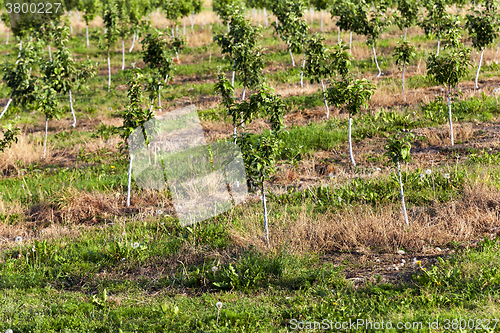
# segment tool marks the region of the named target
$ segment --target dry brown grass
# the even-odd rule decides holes
[[[498,229],[500,225],[500,218],[498,210],[500,206],[500,192],[480,185],[472,185],[466,189],[463,200],[450,202],[445,204],[435,204],[430,207],[410,210],[410,228],[405,228],[400,206],[394,205],[377,210],[367,205],[363,205],[339,212],[313,216],[304,206],[295,218],[285,215],[279,222],[271,219],[270,232],[270,241],[272,249],[283,245],[288,251],[298,253],[315,251],[319,252],[362,248],[385,252],[391,252],[403,248],[410,250],[422,251],[425,246],[442,246],[452,241],[466,241]],[[245,215],[239,225],[245,226],[244,229],[233,228],[231,232],[233,240],[241,246],[253,245],[260,248],[265,248],[261,214],[257,211],[252,214]],[[284,209],[274,205],[270,205],[271,211]]]
[[[16,166],[16,162],[21,162],[26,164],[41,160],[43,156],[43,133],[37,133],[31,134],[23,133],[18,136],[18,143],[13,143],[11,147],[0,154],[0,175],[3,169],[12,171],[17,168]],[[47,163],[51,160],[51,155],[53,148],[48,142],[47,144]]]

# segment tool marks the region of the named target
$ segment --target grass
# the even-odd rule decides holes
[[[123,109],[129,73],[121,70],[121,55],[118,43],[111,59],[113,90],[107,91],[107,64],[102,52],[95,47],[85,48],[81,32],[71,37],[70,46],[77,58],[98,60],[101,73],[73,94],[78,122],[75,130],[62,121],[49,123],[49,158],[40,160],[42,116],[12,105],[2,120],[15,120],[26,126],[24,136],[1,158],[0,203],[0,331],[29,332],[287,332],[302,328],[360,320],[415,324],[404,331],[456,331],[459,324],[487,325],[498,332],[494,318],[498,318],[500,267],[498,232],[498,209],[500,205],[500,156],[492,130],[499,113],[497,97],[470,93],[453,96],[453,120],[457,126],[457,147],[446,149],[447,100],[410,96],[419,92],[434,94],[437,88],[420,69],[428,52],[435,52],[435,41],[415,31],[408,36],[417,45],[417,57],[407,70],[407,97],[414,102],[407,106],[398,99],[401,72],[396,68],[391,53],[401,31],[392,26],[377,46],[377,54],[384,76],[376,80],[381,102],[353,118],[353,140],[359,167],[347,171],[347,120],[341,110],[332,110],[332,120],[322,121],[325,112],[320,85],[298,88],[302,54],[294,54],[297,66],[293,68],[286,48],[270,28],[262,30],[266,81],[283,95],[288,107],[284,150],[277,173],[267,187],[271,248],[265,248],[261,202],[250,195],[247,202],[202,223],[181,228],[168,191],[140,190],[133,182],[131,207],[125,207],[128,159],[115,148],[118,142],[116,113]],[[199,116],[211,138],[225,137],[228,117],[213,89],[216,70],[231,71],[229,60],[221,58],[219,48],[211,42],[213,33],[225,32],[226,27],[217,23],[189,30],[190,43],[181,53],[174,80],[162,92],[163,109],[168,110],[186,102],[199,104]],[[384,138],[402,128],[418,133],[412,160],[402,174],[411,227],[403,227],[398,182],[391,165],[382,154]],[[356,75],[373,78],[377,71],[370,50],[359,36],[354,36],[353,63]],[[329,16],[325,14],[326,38],[328,45],[337,44],[337,32]],[[126,66],[143,66],[138,43],[134,51],[126,54]],[[498,64],[484,63],[479,79],[497,77]],[[3,45],[1,53],[12,62],[18,53],[16,45]],[[350,327],[345,331],[382,331],[375,327]],[[60,96],[61,106],[69,120],[67,96]],[[1,83],[0,97],[9,98],[10,91]],[[438,153],[417,154],[428,147],[438,149]],[[482,125],[465,134],[470,123]],[[325,168],[319,176],[314,168],[319,165]],[[313,29],[319,30],[319,19],[315,19]],[[237,97],[243,87],[236,81]]]

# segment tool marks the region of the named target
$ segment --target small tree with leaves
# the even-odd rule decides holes
[[[233,68],[237,74],[239,80],[243,86],[243,90],[241,99],[244,100],[246,89],[256,88],[261,82],[263,77],[262,72],[264,66],[262,50],[258,42],[261,36],[259,29],[251,25],[249,21],[245,18],[240,10],[236,10],[233,14],[229,23],[230,29],[229,33],[216,35],[214,39],[221,47],[222,53],[228,56],[233,63]]]
[[[169,41],[167,33],[156,30],[156,31],[145,36],[141,43],[143,46],[142,55],[144,63],[155,71],[157,78],[153,80],[149,80],[148,91],[153,92],[157,92],[159,109],[161,106],[161,88],[168,82],[169,76],[171,76],[174,69],[172,50],[175,49],[178,39],[175,38]],[[152,106],[154,101],[150,93],[150,101]]]
[[[53,59],[42,65],[41,69],[49,85],[59,94],[68,94],[70,110],[73,117],[72,127],[76,127],[76,117],[73,106],[72,89],[77,89],[89,79],[95,75],[95,69],[90,59],[81,69],[73,58],[70,50],[67,46],[70,32],[68,26],[58,26],[56,30],[54,43],[57,49]]]
[[[332,15],[336,14],[340,17],[336,24],[343,30],[349,31],[350,30],[360,35],[363,35],[367,37],[367,45],[373,49],[374,60],[378,70],[377,77],[380,77],[382,73],[378,63],[376,52],[376,42],[390,22],[390,17],[388,14],[388,3],[384,0],[376,3],[376,4],[361,0],[362,1],[355,2],[345,1],[345,6],[332,11]]]
[[[269,117],[271,124],[271,131],[258,136],[248,133],[244,133],[237,137],[236,142],[240,147],[242,152],[246,167],[247,175],[250,188],[256,188],[260,189],[263,208],[263,213],[266,245],[269,249],[270,244],[269,239],[269,227],[265,183],[275,172],[275,166],[277,159],[280,155],[283,148],[283,142],[280,136],[283,129],[283,116],[286,110],[286,106],[279,96],[275,94],[273,89],[264,84],[259,91],[251,96],[248,102],[243,102],[239,105],[246,111],[245,116],[245,120],[249,123],[260,111]]]
[[[499,26],[500,22],[497,7],[492,1],[488,1],[486,8],[483,11],[475,10],[473,15],[469,14],[466,17],[466,27],[468,30],[472,40],[473,47],[480,51],[480,58],[475,79],[475,88],[478,89],[478,78],[482,62],[484,51],[487,46],[491,45],[498,36]]]
[[[129,136],[136,128],[141,127],[145,137],[146,146],[149,142],[144,127],[144,123],[148,121],[154,117],[154,112],[150,109],[143,107],[143,86],[144,76],[140,70],[140,69],[134,67],[133,71],[133,75],[128,82],[129,87],[127,93],[128,103],[125,109],[119,113],[123,120],[123,124],[120,128],[120,135],[124,141],[120,145],[120,150],[123,151],[129,148],[127,141]],[[130,154],[127,194],[127,207],[130,206],[131,180],[131,173],[133,162],[133,155]]]
[[[295,62],[293,56],[293,52],[299,52],[302,50],[308,31],[308,26],[304,18],[307,7],[304,0],[280,0],[272,3],[272,11],[279,21],[279,23],[273,23],[276,32],[286,44],[290,55],[293,67],[295,67]]]
[[[327,97],[330,102],[337,107],[342,107],[349,113],[349,127],[348,132],[349,146],[349,150],[351,162],[354,167],[356,166],[354,159],[352,147],[351,129],[352,127],[352,118],[365,107],[367,106],[375,90],[375,86],[366,79],[354,79],[351,75],[347,75],[341,80],[333,81],[327,91]]]
[[[409,65],[411,60],[416,56],[415,48],[407,39],[401,39],[396,46],[393,54],[396,59],[396,65],[402,66],[402,77],[403,99],[406,103],[405,88],[405,76],[406,66]]]
[[[45,133],[44,144],[43,157],[45,160],[46,154],[47,141],[48,131],[48,121],[52,119],[60,119],[61,114],[58,106],[57,91],[53,89],[51,83],[47,77],[43,77],[39,79],[39,84],[37,84],[34,93],[36,97],[35,104],[35,108],[39,111],[43,113],[45,117]]]
[[[408,28],[414,25],[418,18],[418,12],[419,8],[417,0],[397,0],[397,8],[398,12],[395,16],[395,21],[399,28],[404,31],[404,40],[406,40],[407,32]]]
[[[4,74],[3,77],[7,87],[10,88],[11,94],[7,103],[0,115],[0,119],[4,116],[12,102],[18,106],[27,106],[35,101],[35,96],[34,94],[36,83],[35,77],[31,75],[31,70],[32,68],[40,57],[41,51],[38,45],[29,40],[25,47],[25,48],[20,51],[19,56],[14,64],[8,62],[4,64],[3,69]]]
[[[102,50],[106,50],[107,55],[108,67],[108,90],[112,89],[111,88],[111,72],[110,53],[111,49],[115,44],[119,37],[118,20],[118,8],[116,4],[113,0],[111,0],[105,5],[104,9],[103,18],[105,30],[104,34],[99,33],[91,37],[98,41],[98,47]]]
[[[80,0],[78,4],[78,10],[82,12],[83,12],[83,20],[85,21],[86,27],[86,46],[89,47],[89,23],[96,18],[97,14],[101,9],[101,2],[98,0]]]
[[[460,46],[450,48],[448,52],[437,55],[430,55],[427,60],[427,74],[439,84],[444,85],[448,92],[449,121],[451,145],[454,145],[451,104],[451,89],[456,87],[456,86],[463,78],[467,76],[470,65],[471,67],[470,56],[470,49],[462,45]]]
[[[440,43],[441,39],[446,32],[450,29],[457,24],[458,18],[452,15],[447,13],[446,0],[432,0],[425,2],[425,7],[427,10],[427,16],[424,17],[420,23],[419,21],[419,26],[423,29],[426,35],[434,34],[437,38],[437,50],[436,55],[439,55],[440,49]]]
[[[401,172],[400,162],[404,162],[408,163],[410,158],[411,142],[414,138],[413,134],[409,132],[403,132],[399,131],[398,133],[388,138],[385,148],[386,151],[385,154],[394,164],[397,168],[400,190],[401,199],[404,218],[406,225],[409,225],[405,202]]]
[[[315,82],[321,83],[326,111],[326,118],[329,119],[329,111],[324,82],[325,79],[330,79],[334,74],[336,70],[340,72],[338,73],[343,77],[348,74],[349,70],[351,56],[347,52],[343,44],[334,48],[332,52],[324,43],[324,38],[321,34],[316,34],[307,40],[307,45],[305,49],[305,56],[306,64],[304,69],[306,74],[310,79],[311,84]]]

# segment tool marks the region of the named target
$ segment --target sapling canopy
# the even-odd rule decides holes
[[[76,116],[73,108],[72,89],[76,90],[87,80],[95,75],[95,70],[93,65],[90,60],[80,68],[72,56],[71,50],[67,46],[69,35],[69,28],[66,26],[57,26],[54,41],[56,48],[53,59],[44,63],[41,68],[48,85],[58,94],[68,94],[70,110],[73,117],[72,127],[76,127]]]
[[[315,82],[321,83],[326,111],[326,118],[329,119],[329,111],[324,82],[325,79],[330,79],[334,74],[336,69],[343,78],[349,72],[350,60],[351,56],[348,54],[343,45],[335,47],[332,52],[323,42],[325,38],[321,34],[316,34],[308,39],[305,51],[305,62],[306,64],[304,69],[306,74],[310,79],[311,84]]]
[[[41,51],[38,45],[30,40],[28,41],[23,49],[19,52],[19,56],[14,64],[9,62],[4,64],[3,69],[4,74],[3,79],[9,89],[10,87],[11,94],[6,106],[0,114],[0,120],[4,115],[12,102],[17,106],[27,106],[35,101],[35,97],[34,93],[36,84],[35,77],[31,75],[31,69],[41,57]]]
[[[397,11],[398,11],[395,15],[395,21],[399,28],[404,31],[404,40],[406,40],[408,27],[414,26],[418,18],[418,14],[419,6],[417,0],[397,0]]]
[[[401,39],[396,46],[393,54],[396,60],[396,65],[402,66],[402,77],[403,99],[406,103],[405,86],[405,74],[406,68],[410,63],[410,62],[416,55],[415,48],[407,39]]]
[[[400,162],[409,162],[410,157],[411,143],[414,137],[413,133],[408,132],[404,132],[398,131],[399,132],[388,138],[387,143],[385,146],[385,154],[394,164],[397,168],[399,182],[402,207],[404,218],[406,225],[409,225],[405,202],[401,173]]]
[[[127,140],[130,135],[136,128],[141,127],[145,137],[146,146],[149,141],[144,128],[144,123],[148,121],[154,117],[154,113],[151,109],[143,107],[143,85],[144,77],[140,69],[134,67],[132,76],[128,82],[129,87],[127,92],[128,102],[124,110],[120,111],[120,115],[123,120],[123,124],[120,128],[120,135],[124,141],[120,143],[120,150],[123,151],[129,148]],[[127,193],[127,200],[126,205],[130,207],[131,183],[131,173],[133,161],[133,155],[130,155]]]
[[[353,155],[351,130],[352,126],[352,118],[365,107],[367,106],[375,90],[375,86],[366,79],[354,79],[351,75],[347,75],[340,80],[336,80],[331,83],[329,89],[328,87],[327,96],[329,102],[337,107],[341,107],[349,113],[349,127],[348,132],[349,146],[349,150],[351,162],[354,167],[356,166]]]
[[[452,122],[451,99],[451,89],[456,87],[457,85],[463,78],[467,76],[470,65],[471,67],[470,56],[470,49],[462,45],[450,48],[439,55],[430,55],[427,60],[427,75],[428,75],[439,84],[444,85],[448,92],[449,121],[451,145],[454,145],[453,126]]]
[[[97,33],[91,37],[98,41],[98,47],[102,50],[106,50],[107,54],[108,68],[108,90],[112,89],[111,88],[111,72],[110,53],[111,49],[115,44],[119,37],[118,20],[118,8],[116,3],[112,0],[111,0],[105,5],[104,9],[103,18],[105,30],[105,34]]]
[[[83,12],[83,20],[85,21],[86,27],[86,46],[89,47],[89,23],[96,18],[96,17],[98,13],[101,9],[101,2],[98,0],[80,0],[78,4],[78,10],[82,12]]]
[[[472,46],[480,52],[480,58],[475,79],[475,88],[478,89],[478,78],[482,62],[484,51],[487,46],[492,44],[498,36],[499,26],[500,22],[497,7],[494,3],[489,3],[489,4],[484,11],[475,10],[473,15],[467,13],[466,20],[466,27],[472,40]]]
[[[182,40],[177,38],[169,38],[168,33],[157,30],[156,31],[145,36],[141,43],[143,46],[142,55],[144,63],[149,67],[153,69],[155,73],[158,77],[150,83],[156,85],[156,87],[150,86],[150,90],[157,90],[158,94],[159,106],[161,109],[161,87],[167,83],[169,76],[171,77],[174,69],[173,56],[172,52],[175,52]],[[154,102],[150,99],[151,104]]]
[[[237,77],[243,86],[243,90],[241,100],[245,99],[246,88],[252,89],[258,87],[262,80],[263,76],[262,71],[264,67],[262,49],[258,43],[261,36],[259,28],[252,26],[250,22],[246,19],[241,11],[237,10],[232,14],[229,24],[230,29],[228,33],[216,35],[214,39],[221,48],[222,53],[232,61],[234,70],[237,74]]]
[[[293,56],[293,52],[300,52],[302,49],[308,33],[308,26],[304,18],[307,6],[304,0],[279,0],[281,1],[272,2],[272,11],[279,21],[279,24],[273,22],[272,24],[280,38],[286,43],[291,59],[293,68],[295,66],[295,62]]]

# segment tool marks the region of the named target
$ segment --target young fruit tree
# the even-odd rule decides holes
[[[133,32],[134,29],[132,28],[129,15],[129,0],[116,0],[117,8],[117,33],[121,40],[122,62],[122,70],[126,69],[125,68],[125,39],[129,37]]]
[[[467,76],[470,65],[471,67],[470,56],[470,49],[462,45],[456,47],[450,48],[448,52],[437,55],[430,55],[428,58],[426,63],[427,67],[427,74],[439,84],[444,85],[448,92],[449,121],[451,145],[454,145],[451,105],[451,89],[456,87],[456,86],[463,78]]]
[[[334,52],[330,52],[323,42],[326,39],[320,34],[315,34],[307,41],[307,45],[305,49],[305,56],[306,64],[304,69],[306,74],[310,79],[311,85],[315,82],[320,83],[322,88],[324,101],[326,109],[326,118],[329,119],[329,108],[325,89],[324,80],[331,78],[337,69],[343,77],[349,72],[350,56],[342,45],[335,48]]]
[[[283,115],[286,109],[285,103],[276,95],[272,89],[263,84],[258,92],[252,95],[248,102],[239,103],[239,107],[244,114],[245,121],[250,122],[259,112],[263,112],[268,116],[271,123],[271,131],[261,135],[257,135],[246,132],[242,133],[236,138],[236,142],[241,149],[245,163],[249,186],[251,188],[256,188],[260,189],[263,208],[263,212],[265,235],[265,241],[268,248],[270,247],[269,236],[269,227],[267,205],[265,183],[275,172],[275,166],[277,158],[279,157],[283,148],[283,142],[280,136],[283,126]]]
[[[31,74],[31,68],[35,65],[37,60],[41,58],[41,50],[29,39],[23,50],[21,50],[18,58],[15,63],[8,62],[4,64],[3,69],[4,74],[2,78],[11,92],[10,97],[6,105],[0,115],[0,120],[7,111],[11,103],[17,106],[27,106],[35,101],[34,91],[36,86],[35,79]]]
[[[337,107],[341,107],[348,112],[349,116],[348,122],[349,124],[348,131],[349,151],[351,162],[354,168],[356,165],[354,159],[352,147],[352,137],[351,133],[352,127],[352,118],[365,107],[367,107],[375,90],[375,86],[366,79],[354,79],[351,75],[346,75],[343,79],[334,81],[330,85],[327,92],[327,97],[331,104]]]
[[[133,75],[128,82],[129,87],[127,95],[128,101],[126,108],[120,112],[120,115],[123,120],[123,124],[120,128],[120,135],[123,140],[120,144],[120,151],[124,151],[129,148],[127,140],[130,135],[136,128],[141,127],[145,136],[146,145],[148,145],[149,139],[144,128],[144,123],[148,121],[154,117],[154,113],[151,109],[143,108],[143,83],[144,77],[140,70],[134,67],[133,71]],[[127,199],[126,206],[130,207],[131,183],[131,174],[133,162],[133,156],[131,153],[129,163],[127,194]]]
[[[89,79],[95,75],[94,67],[89,59],[80,69],[77,63],[73,58],[70,50],[67,45],[70,32],[68,26],[58,26],[56,30],[54,42],[57,50],[54,55],[53,59],[44,63],[41,68],[48,85],[58,94],[68,94],[70,110],[73,118],[72,128],[76,126],[76,117],[73,106],[72,90],[76,90]]]
[[[293,56],[293,52],[300,52],[305,42],[306,37],[308,33],[308,26],[304,18],[304,16],[307,7],[304,0],[280,0],[272,3],[272,10],[280,24],[272,23],[277,33],[286,44],[290,55],[293,67],[295,67],[295,62]]]
[[[405,88],[405,76],[406,66],[409,65],[411,60],[416,56],[415,48],[407,39],[400,40],[396,46],[393,54],[396,59],[396,66],[402,66],[402,77],[403,99],[406,103]]]
[[[252,89],[258,87],[262,80],[263,76],[262,72],[264,65],[262,51],[258,41],[261,37],[259,29],[251,25],[240,10],[236,10],[233,14],[229,23],[230,28],[229,33],[216,35],[213,40],[221,47],[222,53],[229,55],[230,59],[233,63],[233,70],[237,73],[237,77],[243,86],[243,90],[241,100],[245,100],[246,88]]]
[[[479,90],[478,82],[478,78],[482,62],[484,51],[487,46],[492,44],[498,36],[500,22],[497,7],[491,4],[483,11],[475,10],[473,15],[467,13],[466,20],[466,27],[472,40],[472,46],[480,52],[480,58],[475,79],[475,88]]]
[[[408,163],[410,158],[411,142],[415,136],[409,132],[405,132],[397,131],[399,132],[388,138],[387,143],[385,146],[385,154],[394,164],[397,168],[399,182],[402,207],[404,218],[406,225],[409,225],[404,196],[403,186],[401,174],[400,162],[404,162]]]
[[[86,46],[89,47],[89,23],[96,18],[97,14],[101,9],[100,7],[102,3],[98,0],[80,0],[78,4],[78,10],[82,12],[83,12],[83,18],[85,22],[86,26]]]
[[[398,0],[397,4],[397,8],[398,12],[395,16],[395,21],[399,28],[404,31],[404,40],[406,40],[408,28],[412,26],[416,23],[418,16],[419,5],[417,0]]]
[[[154,80],[149,80],[148,91],[150,92],[157,92],[159,108],[161,108],[161,87],[167,83],[169,77],[174,69],[172,50],[177,46],[173,45],[178,43],[178,39],[175,38],[169,41],[166,33],[156,30],[155,32],[148,34],[141,42],[142,46],[142,57],[145,64],[152,69],[157,76]],[[150,94],[151,107],[154,100],[152,94]]]
[[[388,14],[388,4],[385,0],[375,3],[368,2],[365,0],[361,0],[361,1],[354,3],[347,2],[345,8],[335,11],[340,18],[337,24],[342,30],[350,30],[360,35],[366,36],[367,40],[366,42],[368,46],[372,48],[375,63],[378,70],[377,78],[382,75],[380,67],[378,63],[376,52],[376,43],[386,27],[390,25],[390,17]]]
[[[126,11],[128,16],[128,20],[133,34],[132,44],[129,50],[129,54],[134,49],[135,43],[141,36],[143,32],[148,31],[150,27],[150,23],[146,17],[151,8],[151,2],[148,0],[135,0],[131,2],[128,2],[128,6],[126,6]]]
[[[39,79],[39,84],[37,84],[34,92],[35,98],[35,106],[36,110],[40,111],[44,114],[45,118],[45,133],[43,154],[43,158],[46,159],[46,153],[48,130],[48,121],[52,119],[59,119],[61,115],[59,111],[57,93],[52,87],[52,82],[50,82],[48,78],[44,77]]]
[[[328,9],[329,3],[329,1],[325,0],[310,0],[312,5],[316,11],[320,11],[321,15],[321,20],[320,27],[321,31],[323,31],[324,15],[324,11]]]
[[[418,24],[424,31],[426,35],[434,34],[437,38],[437,50],[436,55],[439,55],[440,49],[440,42],[443,35],[447,31],[455,25],[459,18],[447,13],[446,0],[433,0],[431,1],[427,1],[424,5],[427,11],[427,16],[423,18],[421,22]]]
[[[105,34],[97,33],[91,38],[97,40],[99,49],[106,50],[107,54],[108,70],[108,90],[112,89],[111,88],[111,72],[110,53],[111,49],[114,45],[118,39],[119,35],[118,24],[118,9],[116,3],[111,0],[105,5],[104,9],[103,18],[105,30]]]

